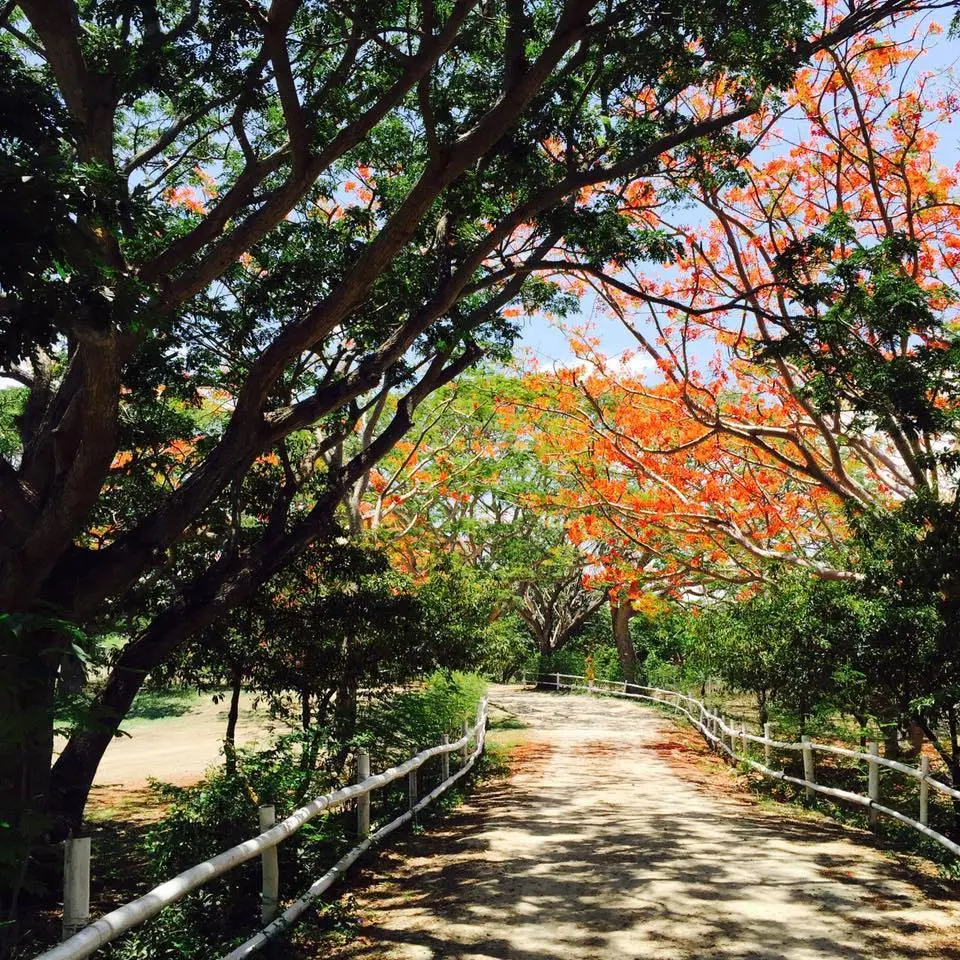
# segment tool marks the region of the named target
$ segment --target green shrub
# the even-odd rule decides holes
[[[581,677],[586,675],[587,657],[593,657],[594,678],[605,680],[622,680],[622,673],[616,649],[612,644],[598,642],[589,636],[581,636],[569,641],[564,647],[548,656],[532,656],[525,666],[528,676],[538,673],[543,674],[558,673]]]
[[[464,718],[473,721],[486,684],[480,677],[455,673],[437,673],[426,680],[420,689],[384,695],[362,709],[354,743],[346,745],[330,741],[324,728],[282,736],[270,748],[238,750],[235,773],[219,766],[193,787],[153,783],[159,799],[169,805],[162,819],[147,834],[143,845],[153,885],[258,834],[258,803],[274,803],[279,821],[310,799],[341,786],[343,777],[331,771],[328,759],[342,754],[345,746],[367,746],[374,772],[406,759],[419,749],[439,743],[445,733],[457,739]],[[260,861],[256,857],[163,911],[160,915],[111,946],[105,955],[117,960],[173,960],[219,955],[254,932],[260,893]],[[278,847],[282,896],[297,896],[329,868],[355,841],[354,813],[348,809],[316,818]],[[386,820],[405,802],[406,781],[401,779],[374,799],[374,820]],[[422,793],[439,780],[439,761],[423,766]]]
[[[485,680],[474,674],[438,671],[426,680],[421,689],[391,693],[370,704],[360,712],[356,742],[369,750],[374,768],[385,767],[405,759],[417,751],[440,743],[444,734],[459,737],[463,721],[473,722],[487,685]]]

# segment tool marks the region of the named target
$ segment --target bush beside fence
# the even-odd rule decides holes
[[[249,956],[285,930],[369,848],[406,823],[459,780],[473,767],[484,748],[488,704],[482,699],[473,725],[465,722],[461,737],[452,743],[447,736],[441,744],[419,752],[402,763],[371,776],[367,754],[361,750],[357,762],[357,783],[316,798],[274,825],[272,806],[264,805],[259,812],[262,833],[184,871],[141,896],[87,925],[89,906],[90,838],[71,839],[65,843],[64,917],[64,942],[40,955],[36,960],[80,960],[151,918],[192,891],[256,857],[261,857],[262,889],[259,917],[268,926],[228,955],[231,960]],[[300,897],[287,907],[279,918],[272,919],[280,902],[277,846],[323,812],[356,800],[358,843]],[[408,791],[408,810],[370,835],[370,794],[406,776]],[[443,775],[440,784],[422,798],[418,795],[418,772],[426,762],[439,756]],[[458,752],[462,763],[456,773],[450,774],[450,755]]]

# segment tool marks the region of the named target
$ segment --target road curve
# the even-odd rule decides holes
[[[671,738],[672,725],[652,710],[628,702],[496,688],[490,700],[530,725],[516,770],[507,781],[482,786],[460,810],[386,851],[363,870],[352,886],[363,921],[356,941],[333,952],[336,958],[499,960],[583,960],[597,958],[643,958],[647,960],[907,960],[960,960],[960,903],[948,895],[932,901],[920,888],[921,878],[832,824],[794,820],[756,807],[753,803],[710,789],[710,781],[663,759],[663,744]]]

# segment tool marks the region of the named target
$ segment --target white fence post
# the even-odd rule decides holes
[[[461,760],[464,765],[468,762],[469,756],[469,741],[462,746],[461,755]],[[467,720],[464,720],[462,727],[462,737],[467,737],[469,733],[469,725]]]
[[[418,768],[409,771],[408,778],[408,808],[413,810],[418,800]]]
[[[769,742],[772,738],[772,730],[770,722],[765,722],[763,728],[763,733],[765,741],[764,746],[764,756],[765,766],[770,768],[772,757],[772,749]]]
[[[277,845],[263,851],[261,855],[262,888],[261,905],[261,919],[264,924],[271,922],[275,917],[279,900],[279,870]],[[258,812],[260,830],[261,834],[276,824],[275,808],[273,804],[259,805]]]
[[[880,798],[880,770],[875,758],[879,757],[879,744],[875,741],[870,741],[868,745],[869,754],[868,765],[868,796],[872,803],[878,802]],[[869,809],[869,821],[871,828],[877,826],[878,814],[872,805]]]
[[[560,688],[560,676],[559,672],[557,672],[555,678],[555,686],[558,691]]]
[[[803,759],[804,779],[810,783],[815,783],[815,771],[813,753],[808,734],[801,737]],[[805,796],[808,801],[814,799],[815,791],[811,786],[805,786]]]
[[[370,831],[371,798],[369,792],[359,796],[357,800],[357,834],[362,839],[367,837]],[[357,772],[356,779],[359,784],[370,777],[370,762],[368,750],[360,747],[357,754]]]
[[[744,758],[749,756],[749,742],[747,738],[747,733],[745,721],[741,721],[740,726],[740,734],[743,754]]]
[[[88,924],[89,918],[90,886],[90,861],[91,841],[89,837],[67,839],[64,844],[64,889],[62,931],[62,939],[66,940]]]
[[[922,777],[920,781],[920,811],[919,816],[921,825],[928,826],[929,814],[929,786],[927,778],[930,771],[930,762],[928,756],[922,756],[920,762],[920,770]]]
[[[449,779],[450,773],[450,754],[446,752],[441,755],[441,765],[442,781]],[[444,734],[442,740],[443,745],[446,746],[449,744],[449,735]]]

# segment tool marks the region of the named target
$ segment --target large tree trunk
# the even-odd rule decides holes
[[[103,755],[119,728],[149,672],[163,660],[173,645],[134,641],[124,652],[92,710],[88,727],[73,734],[52,769],[49,809],[54,819],[52,838],[59,839],[79,830],[82,823],[84,807],[98,767]]]
[[[43,853],[50,824],[47,817],[51,761],[53,756],[54,700],[61,639],[45,629],[32,634],[11,633],[0,639],[0,796],[0,821],[5,821],[0,841],[0,956],[4,956],[16,937],[19,900],[28,871],[43,884],[57,881],[47,875],[50,868],[55,875],[56,865],[45,861],[37,871],[38,859]]]
[[[252,592],[272,571],[255,556],[225,558],[222,563],[209,569],[193,587],[189,599],[166,610],[137,638],[124,648],[91,711],[87,726],[73,734],[54,766],[51,780],[50,803],[59,828],[55,836],[61,836],[79,828],[88,794],[101,758],[128,712],[135,697],[151,671],[166,660],[179,645],[250,596]]]
[[[611,600],[610,606],[613,635],[617,650],[622,673],[627,683],[635,683],[637,676],[637,662],[636,653],[629,630],[629,622],[635,612],[630,601],[626,600],[615,602]]]

